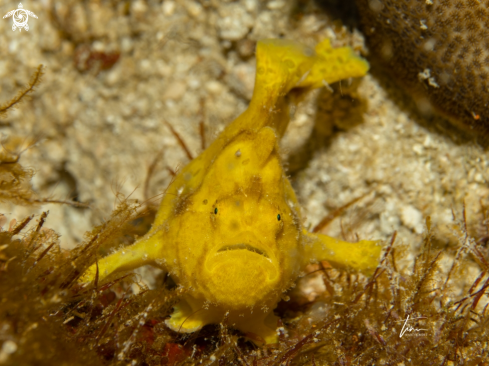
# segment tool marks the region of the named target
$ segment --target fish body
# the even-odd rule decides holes
[[[282,166],[278,144],[289,123],[289,106],[300,101],[308,91],[346,78],[364,76],[368,69],[368,62],[357,56],[349,47],[333,49],[328,40],[322,42],[313,50],[299,43],[283,40],[262,40],[256,45],[257,68],[254,92],[248,109],[224,129],[212,144],[179,172],[166,191],[151,230],[134,244],[99,260],[99,281],[114,272],[131,269],[147,264],[158,266],[168,272],[176,283],[186,291],[166,323],[171,329],[181,332],[195,332],[205,325],[224,321],[242,331],[257,344],[275,343],[277,339],[277,317],[272,313],[283,293],[293,284],[307,264],[322,260],[368,272],[377,265],[381,249],[377,241],[365,241],[349,243],[323,235],[310,233],[303,228],[299,205],[294,192]],[[96,266],[92,265],[81,278],[80,282],[89,282],[95,278]]]

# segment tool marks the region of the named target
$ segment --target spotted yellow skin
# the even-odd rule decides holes
[[[308,263],[326,260],[335,265],[352,268],[369,273],[377,265],[381,249],[377,241],[346,242],[319,234],[310,233],[304,229],[296,196],[282,167],[278,144],[289,122],[289,105],[298,102],[309,90],[347,78],[364,76],[368,69],[368,63],[354,54],[349,47],[333,49],[327,39],[317,45],[315,51],[295,42],[280,40],[263,40],[258,42],[256,52],[257,70],[253,97],[247,110],[229,125],[208,148],[181,170],[167,190],[150,231],[133,245],[118,251],[99,261],[99,281],[116,271],[125,271],[149,264],[165,269],[186,292],[166,323],[171,329],[181,332],[195,332],[207,324],[224,322],[242,331],[257,344],[277,342],[277,318],[272,313],[283,293],[291,286]],[[81,278],[80,282],[90,282],[95,278],[96,266],[92,265]]]

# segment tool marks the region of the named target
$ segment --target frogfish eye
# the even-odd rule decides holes
[[[217,206],[214,210],[214,213],[217,214],[218,213],[218,209]]]
[[[281,220],[281,216],[279,213],[277,216],[277,220],[280,221]]]

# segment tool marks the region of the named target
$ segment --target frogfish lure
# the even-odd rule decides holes
[[[256,49],[257,70],[253,96],[247,110],[226,127],[212,144],[178,173],[168,188],[149,232],[133,244],[98,261],[99,281],[117,271],[126,271],[148,264],[154,265],[166,271],[185,291],[165,324],[176,332],[194,332],[209,324],[222,322],[225,317],[228,324],[241,331],[257,344],[277,343],[277,318],[273,311],[284,292],[291,287],[307,264],[325,260],[336,266],[347,267],[369,273],[377,266],[381,250],[380,242],[364,240],[353,244],[320,234],[308,232],[303,226],[296,196],[281,164],[278,142],[283,136],[289,121],[289,105],[299,102],[308,91],[347,78],[364,76],[369,68],[367,61],[358,56],[348,47],[332,49],[328,39],[320,43],[313,50],[297,42],[273,39],[258,41]],[[78,281],[85,283],[95,280],[97,267],[94,263]]]

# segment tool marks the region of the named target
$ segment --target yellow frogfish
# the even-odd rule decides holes
[[[347,47],[334,49],[328,40],[319,43],[314,50],[295,42],[275,39],[258,41],[256,49],[257,66],[254,92],[248,109],[226,127],[210,146],[181,170],[167,189],[149,233],[132,244],[98,261],[99,281],[117,271],[126,271],[148,264],[156,266],[166,271],[185,291],[165,324],[176,332],[195,332],[207,324],[220,323],[226,318],[229,325],[241,331],[257,344],[277,343],[277,318],[273,311],[284,292],[290,288],[308,264],[325,260],[336,266],[348,267],[368,273],[377,266],[381,249],[378,241],[346,242],[320,234],[310,233],[303,226],[300,210],[295,194],[282,166],[278,142],[283,136],[290,119],[289,106],[301,100],[307,91],[347,78],[364,76],[369,68],[368,63]],[[78,282],[89,282],[95,279],[97,267],[94,263],[84,274]]]

